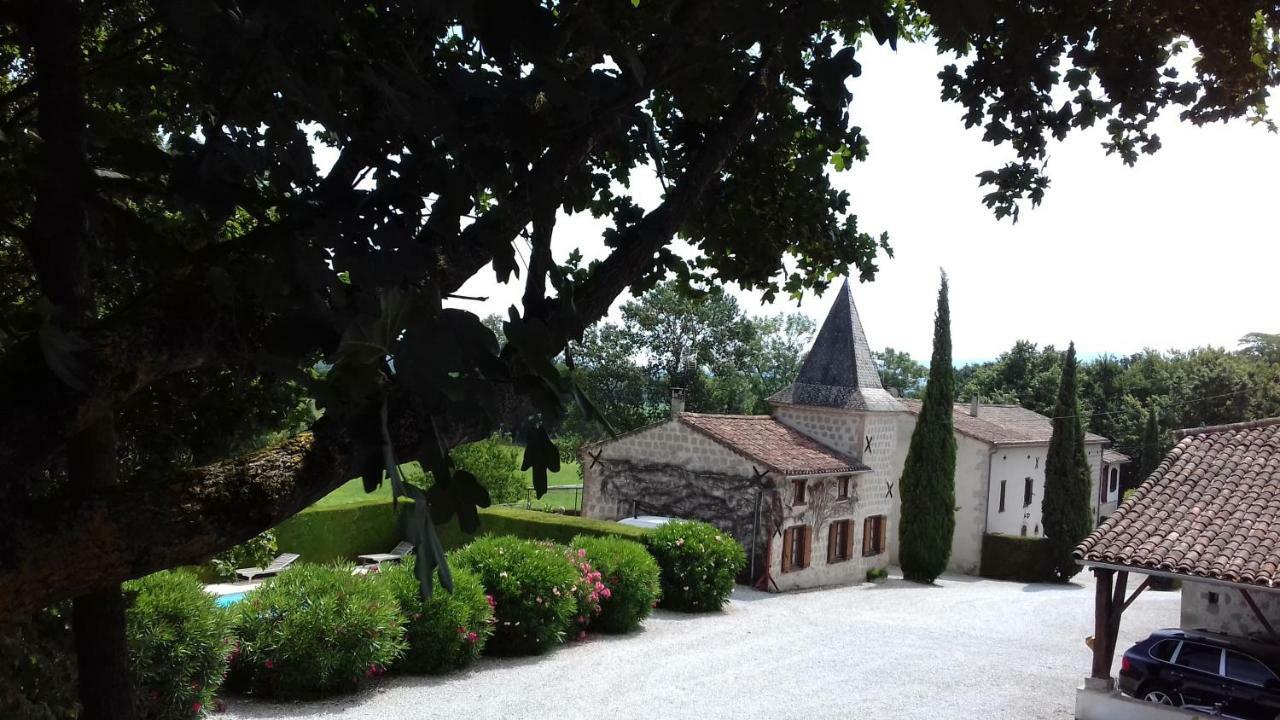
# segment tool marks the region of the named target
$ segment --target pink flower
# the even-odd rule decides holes
[[[584,626],[587,622],[587,619],[585,615],[580,615],[577,619],[579,624],[583,624]]]
[[[611,591],[609,588],[605,588],[599,592],[605,599],[611,598]]]
[[[596,581],[594,584],[594,589],[598,591],[603,590],[604,586],[602,582]]]
[[[272,660],[271,659],[267,659],[264,663],[264,667],[269,670],[274,668],[274,664]]]
[[[159,692],[153,689],[149,693],[149,698],[151,702],[157,702],[159,699]]]
[[[584,549],[579,548],[577,552],[578,557],[582,558],[586,558],[586,553],[585,549]]]
[[[460,635],[465,635],[467,631],[465,627],[462,626],[458,626],[457,631]]]
[[[192,712],[195,714],[199,714],[202,709],[202,705],[199,701],[192,704]]]
[[[585,640],[587,635],[586,631],[584,630],[580,630],[577,636],[578,641],[579,640]]]
[[[478,639],[478,635],[473,631],[467,634],[466,638],[468,643],[474,645]]]
[[[496,602],[495,598],[491,595],[486,594],[486,600],[491,608],[496,608]]]

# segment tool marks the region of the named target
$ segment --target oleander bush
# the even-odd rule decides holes
[[[70,627],[70,601],[43,609],[29,620],[0,626],[0,719],[19,718],[25,720],[75,720],[79,715],[73,633]]]
[[[474,571],[496,603],[494,633],[487,644],[487,653],[502,655],[540,654],[553,645],[564,640],[574,618],[577,607],[575,589],[581,578],[578,567],[570,561],[562,547],[508,536],[485,536],[451,555],[452,565]]]
[[[646,537],[646,544],[661,570],[661,607],[686,612],[718,611],[730,597],[737,575],[745,568],[746,556],[742,546],[728,534],[707,523],[695,521],[672,521],[663,525]]]
[[[231,687],[259,695],[282,698],[308,698],[355,690],[367,679],[381,674],[404,652],[404,623],[399,605],[389,586],[369,576],[353,575],[351,565],[295,565],[271,580],[233,606],[234,626],[240,643],[232,654],[232,668],[228,680]]]
[[[406,650],[395,666],[395,670],[415,674],[442,674],[465,667],[479,657],[493,631],[494,616],[492,602],[478,576],[466,568],[452,567],[453,590],[449,592],[442,587],[438,577],[433,578],[434,588],[429,600],[422,600],[419,582],[413,571],[412,562],[382,566],[376,581],[385,584],[398,603],[404,619]]]
[[[640,543],[619,538],[577,536],[570,542],[577,558],[590,568],[595,577],[592,589],[599,597],[599,612],[588,622],[591,630],[608,633],[624,633],[634,630],[650,613],[661,592],[661,570],[653,557]]]
[[[602,611],[602,597],[610,593],[601,581],[602,577],[594,568],[586,557],[586,551],[565,546],[557,546],[552,543],[546,543],[562,551],[570,563],[577,569],[578,577],[573,587],[573,594],[575,605],[573,624],[574,638],[580,640],[586,638],[588,628]]]
[[[126,614],[128,648],[133,685],[134,716],[146,720],[172,720],[198,717],[211,707],[228,667],[227,659],[232,642],[227,614],[204,589],[195,575],[187,571],[177,570],[156,573],[125,584],[125,592],[133,597]]]

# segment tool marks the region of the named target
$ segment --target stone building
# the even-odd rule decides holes
[[[750,581],[765,589],[782,590],[861,581],[868,571],[897,561],[898,485],[920,402],[899,399],[883,388],[849,287],[845,282],[793,384],[769,398],[769,416],[708,415],[685,412],[681,398],[673,398],[670,419],[583,449],[583,514],[610,520],[642,513],[706,520],[733,534],[748,549]],[[977,574],[984,533],[1042,536],[1040,513],[1045,459],[1052,430],[1050,419],[1019,407],[973,404],[955,406],[957,442],[956,525],[949,570]],[[1093,477],[1097,482],[1105,438],[1090,434],[1085,443]],[[1097,518],[1098,491],[1091,491]]]

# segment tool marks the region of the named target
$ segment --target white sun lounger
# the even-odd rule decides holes
[[[237,575],[249,580],[277,575],[294,562],[299,559],[300,555],[291,553],[283,553],[276,558],[265,568],[260,568],[254,567],[238,569],[235,571]]]
[[[379,553],[360,555],[357,557],[361,564],[379,564],[383,562],[399,562],[403,560],[405,556],[412,552],[414,548],[413,544],[408,542],[400,542],[393,550],[388,553]]]

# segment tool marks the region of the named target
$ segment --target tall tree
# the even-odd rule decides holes
[[[908,353],[897,351],[889,346],[884,349],[873,353],[884,388],[900,389],[904,396],[915,397],[919,392],[921,384],[927,377],[929,369],[912,358]]]
[[[1146,412],[1140,452],[1140,461],[1136,481],[1140,483],[1145,481],[1157,468],[1165,453],[1164,445],[1159,427],[1158,411],[1152,406]]]
[[[1070,343],[1063,361],[1057,401],[1052,419],[1053,427],[1045,467],[1045,484],[1042,502],[1042,521],[1050,553],[1053,575],[1064,583],[1081,570],[1072,557],[1072,550],[1089,532],[1093,526],[1091,508],[1091,474],[1084,444],[1085,434],[1077,392],[1077,364],[1074,343]]]
[[[228,0],[12,0],[0,4],[0,472],[0,620],[27,615],[52,601],[100,594],[110,622],[84,624],[111,633],[119,624],[116,582],[197,560],[256,535],[358,474],[372,489],[398,461],[420,460],[437,478],[416,531],[425,548],[434,523],[456,516],[470,529],[487,498],[472,477],[451,467],[448,449],[509,422],[524,426],[536,482],[558,455],[546,434],[571,402],[588,412],[592,403],[554,363],[564,346],[605,315],[625,288],[648,288],[670,274],[699,286],[736,282],[771,299],[815,289],[852,270],[870,280],[887,239],[866,232],[830,175],[866,158],[868,143],[851,113],[848,81],[862,71],[855,57],[864,43],[930,35],[942,52],[965,57],[942,71],[943,96],[1011,154],[1006,166],[980,174],[986,203],[1001,217],[1043,197],[1049,140],[1100,122],[1110,129],[1106,147],[1127,162],[1159,146],[1149,124],[1168,109],[1197,124],[1245,116],[1265,122],[1267,89],[1280,81],[1279,12],[1271,3],[1200,4],[1170,14],[1161,4],[989,3],[959,11],[954,3],[737,0],[614,2],[503,0],[271,3]],[[235,368],[251,381],[298,383],[325,411],[308,432],[251,455],[146,477],[120,471],[117,441],[142,391],[176,377]],[[505,346],[473,313],[447,307],[466,281],[487,271],[522,284],[522,301],[504,321]],[[586,210],[606,219],[605,256],[590,263],[552,253],[558,217]],[[636,196],[631,179],[655,169],[665,186],[655,202]],[[1204,56],[1188,70],[1172,58],[1188,39]],[[229,392],[227,418],[251,401]],[[441,558],[418,552],[421,576]],[[696,252],[672,250],[677,235]],[[56,567],[29,559],[58,556]]]
[[[922,405],[911,440],[900,483],[901,507],[899,526],[899,556],[904,578],[929,584],[945,571],[950,555],[955,522],[955,487],[956,442],[953,431],[954,372],[952,363],[947,276],[943,272],[938,295],[932,357]]]

